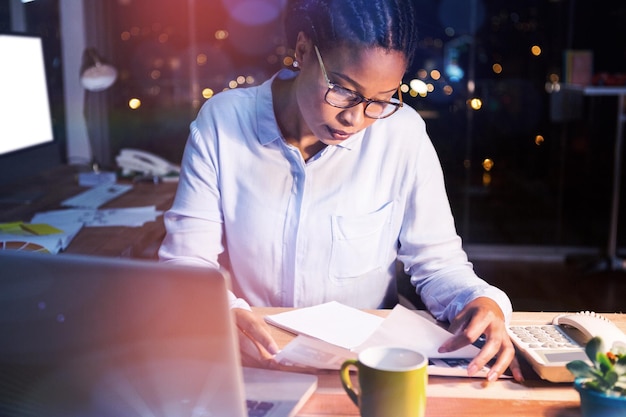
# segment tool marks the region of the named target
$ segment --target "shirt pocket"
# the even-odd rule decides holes
[[[330,260],[330,276],[336,278],[351,278],[360,276],[382,267],[389,246],[388,237],[390,226],[393,206],[392,202],[388,202],[375,212],[352,216],[332,216],[332,246]]]

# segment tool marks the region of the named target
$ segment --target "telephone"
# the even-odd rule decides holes
[[[147,152],[135,149],[126,148],[121,150],[120,153],[116,158],[117,165],[122,169],[124,175],[129,175],[133,173],[141,173],[145,175],[162,176],[177,176],[180,172],[180,167],[162,158]]]
[[[553,382],[573,382],[574,376],[564,367],[570,361],[579,359],[589,362],[584,347],[588,340],[594,336],[601,336],[606,350],[615,345],[621,345],[626,347],[626,335],[613,323],[604,317],[593,312],[584,311],[580,313],[556,315],[551,324],[539,325],[523,325],[509,326],[508,331],[513,343],[541,378]]]

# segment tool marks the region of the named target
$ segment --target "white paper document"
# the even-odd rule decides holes
[[[292,366],[302,368],[309,368],[333,370],[338,370],[347,358],[357,358],[357,353],[351,350],[334,345],[321,340],[304,335],[298,335],[275,356],[275,360],[281,365],[286,366]]]
[[[39,246],[52,254],[56,254],[61,251],[65,250],[71,241],[82,228],[82,223],[68,222],[37,222],[40,223],[46,223],[60,230],[60,233],[41,235],[37,235],[24,231],[18,234],[14,233],[0,231],[0,250],[6,247],[10,247],[15,250],[35,250],[32,245]],[[15,246],[21,244],[22,246]]]
[[[418,351],[431,358],[474,358],[479,351],[476,346],[470,345],[464,347],[453,352],[439,353],[438,349],[448,338],[453,337],[451,333],[414,311],[401,306],[397,305],[366,341],[353,349],[357,353],[369,347],[389,344]]]
[[[351,349],[366,341],[383,321],[384,318],[342,304],[338,302],[333,301],[319,305],[292,310],[288,312],[267,316],[266,321],[271,324],[297,334],[304,334],[342,348]]]
[[[163,211],[157,211],[154,205],[144,207],[118,208],[96,210],[94,209],[73,209],[57,210],[39,213],[34,216],[31,222],[47,223],[52,224],[62,222],[66,223],[71,221],[80,223],[87,227],[100,227],[115,226],[138,227],[150,221],[155,221],[157,217],[161,215]]]
[[[77,208],[91,209],[95,209],[129,191],[133,188],[131,184],[116,184],[102,183],[94,186],[76,195],[61,202],[62,206]]]
[[[321,305],[298,309],[264,317],[268,323],[290,331],[298,335],[277,354],[275,358],[281,365],[337,370],[346,359],[357,357],[358,353],[369,347],[383,345],[391,345],[416,350],[426,355],[431,362],[429,373],[436,375],[467,376],[466,368],[469,362],[480,351],[477,347],[470,345],[453,352],[439,353],[438,348],[453,335],[430,319],[417,312],[398,305],[384,318],[335,302],[330,302]],[[489,369],[485,368],[475,376],[484,376]]]

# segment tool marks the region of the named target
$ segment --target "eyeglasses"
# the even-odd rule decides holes
[[[365,115],[370,118],[377,119],[382,119],[390,116],[403,106],[401,91],[399,85],[398,90],[398,95],[399,99],[393,98],[389,101],[377,100],[369,99],[357,92],[343,87],[331,82],[327,73],[318,48],[314,46],[322,72],[328,87],[324,97],[326,102],[333,107],[345,109],[353,107],[363,102],[367,103],[364,110]]]

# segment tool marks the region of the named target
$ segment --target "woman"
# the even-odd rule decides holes
[[[265,324],[250,312],[249,305],[302,307],[334,300],[359,308],[378,308],[390,305],[396,293],[395,264],[398,259],[430,312],[439,320],[449,321],[454,335],[439,350],[451,352],[485,335],[486,342],[467,370],[471,376],[493,357],[497,358],[487,378],[495,381],[510,365],[516,380],[522,378],[504,325],[512,309],[507,295],[475,276],[456,232],[445,190],[441,168],[422,119],[411,107],[402,105],[399,86],[415,52],[417,37],[411,0],[294,0],[286,7],[286,33],[292,43],[298,71],[283,70],[260,86],[223,92],[206,102],[193,123],[183,159],[179,188],[172,208],[165,215],[167,234],[159,253],[163,261],[193,262],[211,266],[225,266],[220,261],[228,258],[233,279],[232,306],[238,326],[268,359],[278,350]],[[252,354],[242,343],[243,355]]]

